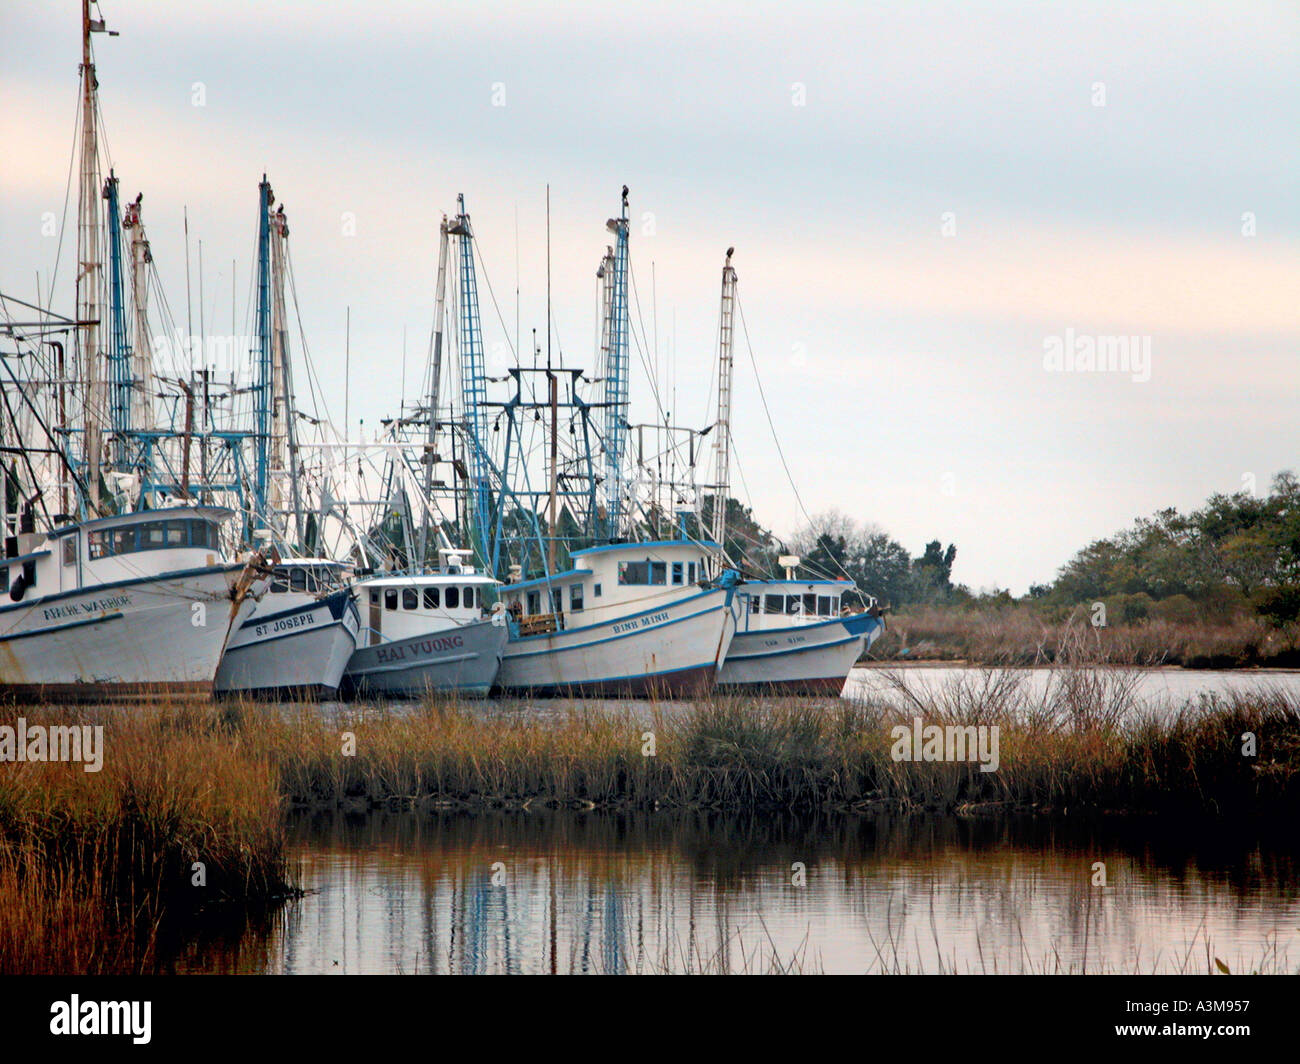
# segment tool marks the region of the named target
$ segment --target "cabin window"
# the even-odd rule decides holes
[[[832,612],[830,596],[818,596],[817,601],[817,611],[820,616],[830,616]]]
[[[537,591],[530,591],[527,595],[527,613],[530,615],[536,615],[540,613],[540,593]]]
[[[593,597],[601,597],[602,591],[602,587],[600,583],[596,583],[593,587]]]
[[[384,591],[384,605],[386,610],[396,610],[398,606],[398,600],[397,589],[391,588]]]
[[[830,609],[830,615],[833,616],[839,615],[840,611],[840,600],[839,596],[834,596],[831,598]]]
[[[74,533],[68,535],[63,538],[62,552],[62,561],[64,566],[75,565],[77,560],[77,546],[78,536]]]
[[[672,562],[672,585],[681,585],[684,580],[684,563],[680,562]]]
[[[402,606],[404,610],[415,610],[419,608],[419,593],[417,588],[405,588],[402,592]]]
[[[466,586],[463,590],[463,596],[462,601],[465,608],[470,609],[474,608],[476,604],[475,588],[472,586]],[[479,601],[478,605],[482,605]]]
[[[807,616],[815,616],[817,611],[817,596],[813,593],[808,593],[803,595],[803,606],[802,613]]]
[[[427,587],[423,589],[423,604],[425,609],[435,609],[439,608],[440,602],[440,595],[438,587]]]
[[[283,568],[275,568],[272,574],[271,593],[283,593],[289,591],[289,575],[287,570]],[[372,601],[377,601],[377,593],[372,591],[371,596]]]
[[[563,610],[563,596],[561,588],[552,588],[549,592],[550,609],[552,613],[561,613]]]
[[[691,562],[688,566],[688,583],[693,584],[697,582],[697,566],[695,562]]]
[[[301,567],[293,567],[289,570],[290,582],[290,590],[297,592],[304,592],[308,590],[308,579],[306,570]]]
[[[200,520],[146,521],[126,527],[104,530],[93,530],[88,533],[89,558],[93,559],[148,550],[191,546],[217,549],[219,541],[218,529],[212,522]]]
[[[369,600],[372,605],[379,605],[379,592],[375,590],[371,590],[369,593]]]
[[[764,612],[767,614],[779,614],[783,613],[784,607],[784,596],[780,595],[768,594],[765,598]]]
[[[448,586],[445,590],[445,604],[448,609],[455,609],[460,607],[460,591],[458,587],[454,586]]]
[[[800,614],[801,602],[801,598],[797,595],[791,595],[786,597],[786,614],[794,616]]]
[[[9,589],[9,583],[10,579],[9,570],[7,566],[0,568],[0,593],[7,593]]]
[[[650,562],[618,562],[618,584],[623,585],[642,585],[650,583]]]
[[[752,614],[756,614],[760,613],[761,607],[761,596],[757,595],[748,595],[749,603],[749,612]]]
[[[652,562],[650,583],[654,585],[666,585],[667,581],[667,563],[663,562]]]
[[[573,611],[579,611],[583,609],[583,584],[575,584],[570,586],[570,609]]]

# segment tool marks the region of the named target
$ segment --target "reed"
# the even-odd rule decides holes
[[[825,700],[712,698],[689,704],[626,707],[582,705],[544,709],[439,703],[399,709],[355,707],[327,720],[313,709],[247,712],[238,734],[248,754],[274,767],[282,796],[295,806],[520,807],[870,810],[884,808],[971,812],[996,809],[1208,812],[1212,814],[1292,813],[1300,803],[1300,703],[1285,692],[1208,698],[1159,714],[1140,711],[1134,697],[1135,675],[1121,670],[1061,669],[1042,690],[1003,670],[983,670],[922,702],[898,676],[899,697],[871,703]],[[926,724],[999,727],[998,770],[984,773],[974,761],[895,761],[892,728],[910,725],[915,716]],[[1243,754],[1243,734],[1255,735],[1256,755]]]
[[[0,723],[14,727],[21,715],[28,727],[72,724],[104,727],[102,768],[89,773],[77,762],[7,762],[0,773],[0,903],[7,915],[0,927],[0,972],[34,972],[46,965],[60,971],[115,972],[148,970],[153,963],[158,929],[168,916],[196,913],[224,902],[268,898],[288,891],[281,803],[271,765],[248,754],[218,711],[200,706],[135,709],[3,710]]]
[[[1112,616],[1107,627],[1093,628],[1086,610],[1059,619],[1025,604],[1006,607],[916,607],[889,618],[888,627],[872,647],[869,658],[879,661],[961,661],[993,665],[1038,665],[1063,663],[1077,657],[1082,648],[1097,663],[1138,666],[1171,665],[1193,668],[1300,667],[1300,625],[1273,626],[1256,617],[1244,615],[1226,619],[1193,621],[1155,617],[1127,623]]]

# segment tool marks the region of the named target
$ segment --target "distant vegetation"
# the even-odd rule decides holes
[[[1138,663],[1162,662],[1203,665],[1300,664],[1300,481],[1292,471],[1278,473],[1265,497],[1245,492],[1213,495],[1201,508],[1186,515],[1171,508],[1137,520],[1132,527],[1087,545],[1062,566],[1053,582],[1034,585],[1021,597],[999,588],[974,590],[951,579],[958,546],[932,539],[915,555],[884,531],[834,511],[817,516],[788,544],[756,523],[750,510],[731,499],[728,548],[754,576],[777,573],[777,555],[789,550],[803,557],[804,571],[850,578],[898,615],[893,634],[878,645],[876,656],[917,656],[1016,661],[1053,660],[1053,648],[1079,626],[1095,630],[1108,660]]]

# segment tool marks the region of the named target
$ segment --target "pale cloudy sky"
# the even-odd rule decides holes
[[[182,207],[188,205],[192,240],[203,239],[208,328],[229,329],[233,258],[241,328],[253,251],[256,185],[264,169],[290,215],[302,314],[318,373],[332,383],[332,413],[341,415],[345,307],[352,306],[352,415],[371,424],[394,410],[402,379],[402,327],[408,328],[408,394],[422,362],[433,309],[438,220],[464,191],[494,288],[513,334],[517,216],[523,336],[545,328],[544,200],[550,182],[555,322],[569,364],[593,363],[596,268],[623,182],[631,186],[633,263],[647,327],[653,261],[661,364],[673,366],[676,419],[707,425],[721,255],[732,244],[754,353],[805,505],[879,523],[916,553],[930,537],[958,544],[957,580],[1020,590],[1051,575],[1079,546],[1162,506],[1186,507],[1300,463],[1300,7],[1294,3],[559,4],[108,0],[102,11],[119,38],[95,38],[108,145],[127,197],[143,189],[151,242],[173,310],[185,306]],[[55,240],[40,234],[45,211],[61,215],[77,100],[78,3],[0,3],[0,290],[30,299],[53,267]],[[732,426],[744,484],[761,521],[786,534],[800,523],[741,348]],[[1046,372],[1044,343],[1065,333],[1149,337],[1151,376]],[[483,293],[491,370],[505,366],[504,336]],[[633,377],[633,421],[654,416],[644,373]],[[342,214],[356,216],[356,236],[343,235]]]

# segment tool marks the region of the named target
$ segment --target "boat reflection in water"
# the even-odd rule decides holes
[[[1300,861],[1294,837],[1201,827],[1156,833],[1127,821],[1097,825],[1026,820],[764,816],[737,819],[693,812],[629,816],[534,809],[528,813],[303,815],[291,825],[292,855],[308,893],[262,926],[188,946],[174,963],[189,971],[542,973],[546,972],[767,971],[775,955],[783,967],[810,972],[1132,972],[1203,970],[1207,944],[1233,971],[1300,959]],[[1092,863],[1106,861],[1110,885],[1103,891],[1091,886]]]

